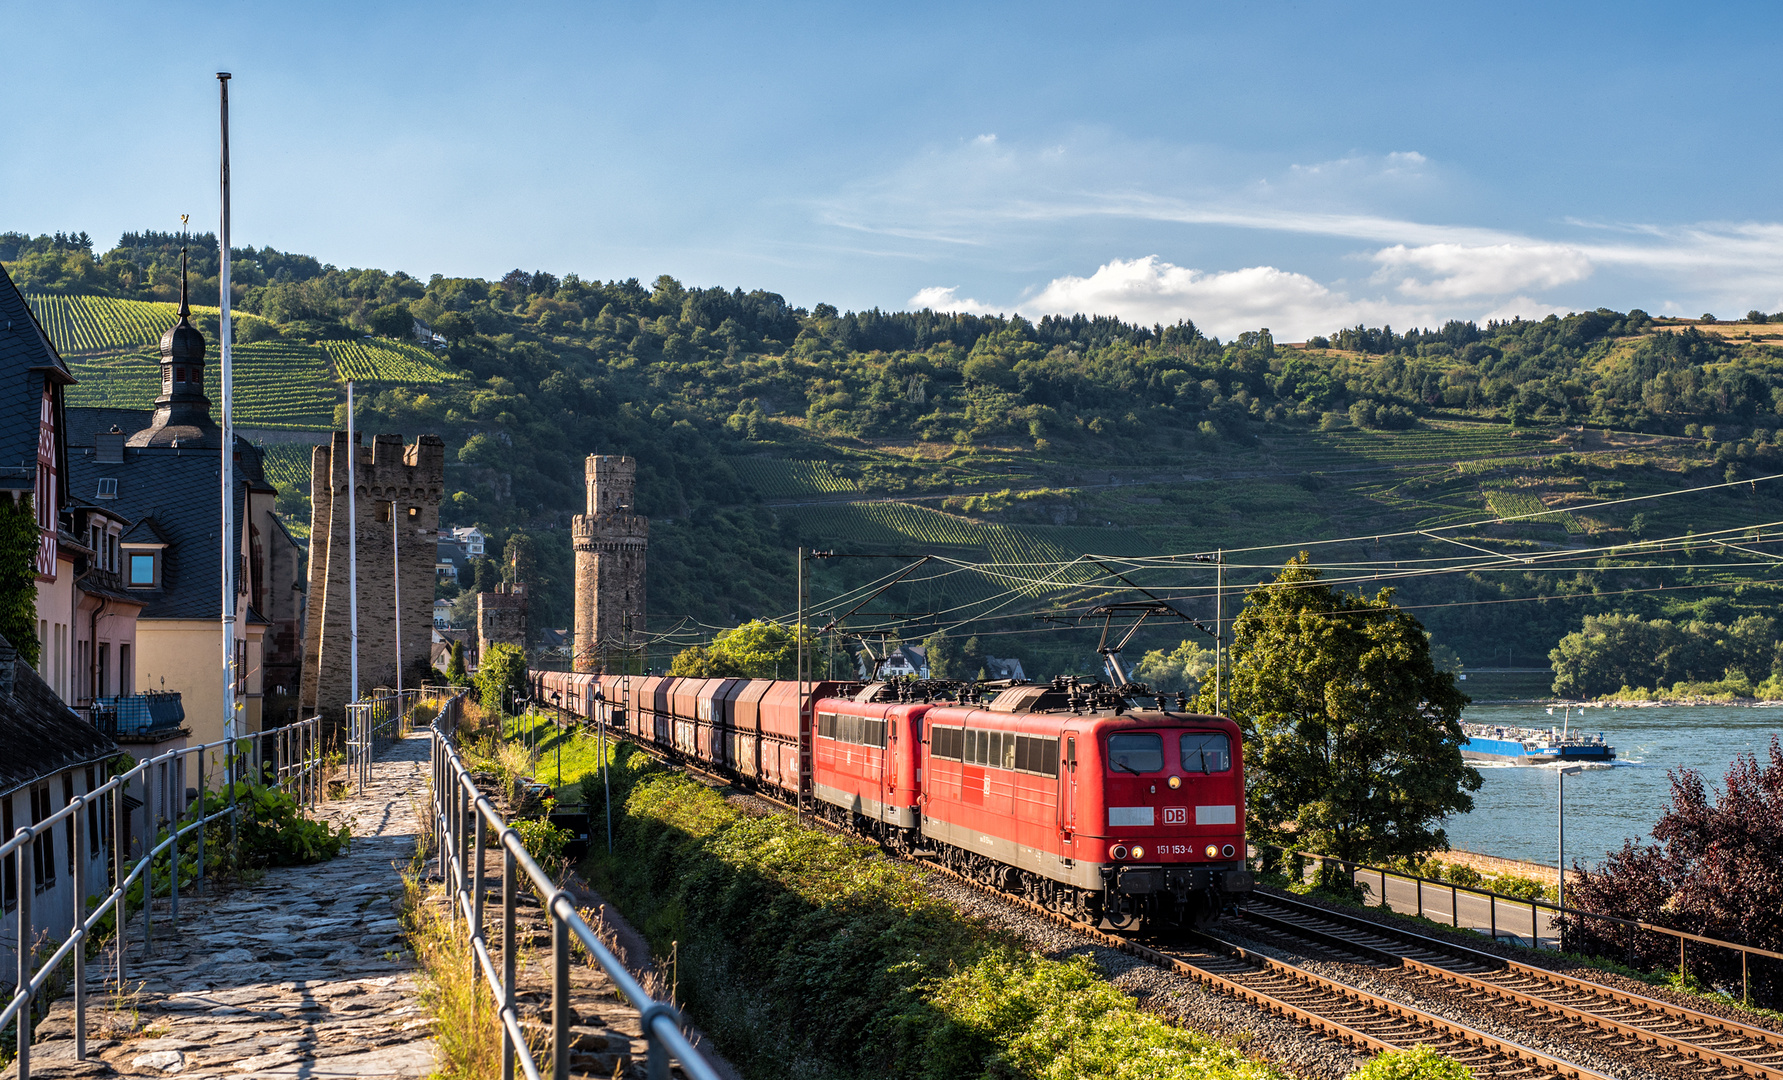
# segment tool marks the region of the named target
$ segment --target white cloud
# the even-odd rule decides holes
[[[1210,273],[1174,265],[1153,255],[1131,260],[1112,260],[1087,277],[1059,276],[1016,307],[1031,318],[1051,314],[1105,314],[1143,325],[1191,320],[1207,333],[1229,338],[1246,330],[1268,327],[1279,340],[1292,341],[1357,323],[1407,325],[1432,322],[1437,314],[1427,307],[1384,300],[1354,298],[1302,274],[1265,266]]]
[[[1484,296],[1500,296],[1529,288],[1546,288],[1581,280],[1590,275],[1594,267],[1588,254],[1579,248],[1565,245],[1508,243],[1485,245],[1440,243],[1413,247],[1397,245],[1375,252],[1374,259],[1382,265],[1381,278],[1405,271],[1423,271],[1428,277],[1405,276],[1396,283],[1399,290],[1411,296],[1433,299],[1461,299]]]
[[[1437,325],[1448,319],[1533,315],[1569,310],[1543,294],[1583,307],[1663,307],[1654,297],[1680,297],[1675,310],[1732,312],[1783,307],[1783,222],[1708,222],[1665,224],[1558,219],[1541,228],[1509,229],[1470,216],[1458,203],[1470,182],[1418,150],[1355,154],[1299,165],[1243,157],[1214,147],[1164,145],[1082,129],[1045,144],[985,135],[961,137],[839,191],[816,209],[825,220],[848,233],[888,238],[875,245],[936,263],[936,276],[965,281],[959,288],[984,293],[974,273],[1027,274],[1036,283],[1015,308],[1096,311],[1151,322],[1189,316],[1216,333],[1268,324],[1280,335],[1326,332],[1347,322]],[[1164,260],[1190,250],[1229,269],[1191,270]],[[987,311],[992,305],[948,292],[931,305]],[[1360,260],[1372,278],[1345,282],[1343,264]],[[1159,250],[1154,258],[1111,258],[1113,251]],[[1236,236],[1249,231],[1269,246],[1266,254]]]
[[[935,287],[923,288],[908,300],[907,305],[910,310],[930,309],[939,312],[962,312],[981,315],[1002,313],[1002,311],[972,298],[961,298],[957,296],[957,287]]]

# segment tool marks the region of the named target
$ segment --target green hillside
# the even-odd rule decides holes
[[[1783,341],[1765,324],[1691,324],[1605,309],[1557,318],[1397,332],[1357,327],[1288,347],[1261,331],[1221,342],[1188,323],[1149,329],[1100,318],[1007,319],[957,314],[794,308],[776,293],[513,272],[496,281],[333,268],[307,256],[246,247],[233,254],[245,343],[238,346],[238,422],[323,430],[335,423],[346,375],[360,381],[363,431],[439,432],[449,445],[447,524],[481,524],[499,547],[516,534],[531,537],[537,621],[559,627],[571,621],[569,519],[583,507],[582,456],[623,452],[639,459],[638,509],[651,517],[650,624],[658,656],[717,627],[792,610],[794,547],[884,558],[818,560],[809,572],[813,608],[845,611],[917,553],[943,556],[869,603],[849,625],[919,636],[946,625],[1043,670],[1093,664],[1093,631],[1062,633],[1035,619],[1127,588],[1079,556],[1107,555],[1109,570],[1211,616],[1213,572],[1195,556],[1225,549],[1230,596],[1308,544],[1333,577],[1355,587],[1395,586],[1438,638],[1475,666],[1540,657],[1589,613],[1624,612],[1718,625],[1771,612],[1779,598],[1768,557],[1683,538],[1783,521],[1773,482],[1744,483],[1783,471]],[[178,247],[152,234],[98,258],[18,234],[0,234],[0,253],[83,379],[71,402],[144,405],[154,396],[153,364],[143,355]],[[280,446],[269,454],[290,512],[301,517],[305,451]],[[451,343],[437,354],[405,341],[417,317]],[[200,237],[193,273],[214,291],[215,249]],[[1195,633],[1179,624],[1141,639],[1163,645]],[[1627,549],[1641,539],[1673,538],[1664,550]]]

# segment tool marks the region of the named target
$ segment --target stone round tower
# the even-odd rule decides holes
[[[586,514],[574,517],[572,532],[575,555],[575,623],[573,669],[579,672],[602,672],[617,666],[623,650],[644,640],[645,564],[649,520],[635,512],[636,461],[627,456],[589,455],[585,461]]]

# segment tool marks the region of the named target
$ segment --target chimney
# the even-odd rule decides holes
[[[125,434],[117,425],[113,425],[109,432],[96,434],[96,464],[122,464],[124,459],[123,452],[125,440]]]

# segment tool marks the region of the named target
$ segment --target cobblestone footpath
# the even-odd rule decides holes
[[[97,980],[114,972],[105,959],[90,965],[88,1061],[74,1061],[72,998],[56,1001],[32,1048],[32,1077],[182,1077],[423,1078],[436,1067],[432,1024],[418,1000],[417,973],[399,925],[403,869],[410,862],[425,811],[429,742],[421,733],[395,744],[375,763],[366,793],[325,804],[323,815],[354,830],[349,852],[324,864],[274,869],[253,886],[181,898],[178,932],[172,929],[164,900],[157,902],[153,954],[143,957],[140,922],[134,923],[126,966],[126,995],[115,1000]]]

